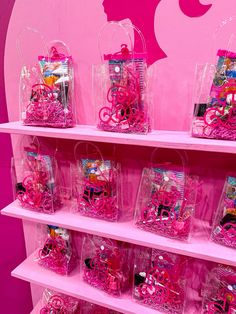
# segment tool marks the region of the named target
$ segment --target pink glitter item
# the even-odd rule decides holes
[[[16,160],[14,160],[16,169],[16,172],[19,172],[17,176],[19,178],[16,184],[16,197],[19,201],[22,207],[36,211],[47,213],[52,213],[61,207],[61,203],[60,196],[57,192],[55,188],[55,184],[53,172],[54,168],[53,166],[54,162],[53,158],[47,155],[42,155],[37,152],[32,152],[28,151],[20,162],[20,167]]]
[[[56,48],[52,46],[50,53],[50,57],[39,56],[39,61],[41,76],[43,78],[43,82],[38,82],[32,85],[30,100],[28,104],[24,103],[24,106],[22,116],[24,124],[29,125],[53,127],[61,128],[72,127],[74,124],[74,120],[72,108],[72,87],[73,83],[72,62],[71,56],[67,56],[58,52]],[[30,83],[23,77],[21,82],[22,86],[22,93],[29,88],[23,86]],[[26,100],[26,96],[22,95],[21,98]]]
[[[107,96],[107,102],[112,106],[105,106],[100,109],[99,114],[99,123],[98,127],[106,131],[113,131],[129,133],[143,133],[147,132],[147,118],[145,112],[139,107],[141,103],[141,92],[139,82],[139,74],[136,69],[132,67],[132,63],[128,65],[123,64],[123,74],[126,78],[125,81],[121,81],[117,84],[113,83],[113,85],[108,89]]]
[[[117,221],[119,216],[119,212],[120,206],[118,205],[119,199],[118,188],[119,190],[119,167],[117,163],[108,160],[88,159],[82,159],[79,163],[79,173],[82,173],[78,183],[81,187],[79,190],[77,195],[78,209],[81,214],[92,217],[99,218],[111,221]]]
[[[77,266],[78,260],[77,254],[74,245],[73,245],[70,232],[65,229],[60,228],[53,226],[48,226],[48,235],[46,240],[42,249],[39,250],[38,255],[38,261],[39,265],[44,266],[42,267],[48,268],[59,274],[63,275],[67,275]]]
[[[147,134],[150,130],[150,123],[148,114],[147,87],[147,65],[146,61],[147,57],[146,45],[144,37],[139,29],[135,26],[131,24],[124,24],[117,22],[106,23],[106,26],[102,30],[109,26],[108,32],[102,34],[113,33],[116,39],[116,32],[118,35],[121,29],[126,38],[126,43],[121,45],[120,51],[113,53],[106,53],[102,54],[101,49],[101,42],[103,36],[99,35],[99,45],[101,56],[104,61],[94,74],[94,78],[95,94],[97,98],[95,101],[98,105],[98,121],[97,125],[99,129],[106,131],[126,133],[132,133]],[[139,36],[142,44],[141,51],[137,52],[133,50],[133,44],[130,34],[130,30]],[[118,44],[114,42],[114,47]]]
[[[121,295],[122,292],[127,289],[130,277],[128,262],[129,264],[129,253],[128,248],[125,248],[123,244],[116,242],[118,241],[92,236],[86,236],[82,250],[83,252],[82,260],[84,261],[83,266],[83,279],[88,283],[93,286],[105,291],[110,294],[117,296]]]
[[[197,178],[188,176],[182,171],[178,171],[162,168],[153,168],[149,169],[144,169],[142,179],[140,185],[136,208],[136,225],[141,229],[176,239],[187,240],[190,234],[191,222],[194,210],[197,187]]]
[[[135,257],[135,262],[134,295],[135,300],[158,310],[169,313],[182,313],[183,311],[185,301],[184,284],[184,279],[183,275],[186,264],[186,258],[176,255],[152,249],[143,248],[143,251]]]

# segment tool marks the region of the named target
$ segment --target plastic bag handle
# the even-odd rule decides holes
[[[110,25],[116,25],[122,29],[129,39],[130,43],[132,58],[134,61],[135,53],[133,45],[133,41],[132,41],[130,33],[127,30],[128,27],[133,29],[139,36],[141,40],[143,49],[142,48],[142,53],[146,55],[147,53],[146,42],[144,37],[141,31],[135,25],[128,23],[124,23],[112,21],[110,22],[109,22],[104,25],[99,33],[98,38],[98,44],[100,56],[102,61],[103,61],[103,56],[101,47],[101,43],[102,33],[106,27],[107,28]]]
[[[187,162],[188,158],[186,153],[184,150],[183,153],[181,153],[177,150],[173,149],[172,152],[176,152],[175,153],[179,158],[179,159],[181,162],[182,167],[183,171],[183,173],[188,173],[187,168]],[[153,169],[155,164],[154,161],[155,155],[159,150],[160,152],[160,148],[155,148],[152,153],[151,156],[150,160],[151,164],[151,166]],[[160,165],[160,166],[165,164],[157,164]]]
[[[86,155],[89,155],[88,148],[89,146],[95,148],[95,152],[97,152],[99,156],[101,161],[104,162],[104,160],[101,152],[97,145],[94,144],[90,142],[84,142],[81,141],[77,142],[77,143],[74,148],[74,159],[77,160],[78,160],[77,155],[77,151],[79,147],[79,146],[86,145]]]
[[[58,52],[56,48],[54,47],[58,44],[60,44],[63,48],[67,55],[67,56],[71,56],[71,52],[69,48],[65,43],[64,41],[58,40],[53,40],[48,43],[49,59],[51,58],[51,53],[56,50],[58,54],[58,56],[59,58],[62,54],[62,56],[66,56],[62,53]]]
[[[142,32],[141,31],[138,27],[133,24],[129,23],[124,23],[122,24],[126,27],[129,27],[133,29],[140,37],[142,44],[143,49],[142,51],[145,55],[147,52],[147,48],[145,39]]]
[[[130,35],[126,28],[124,27],[122,23],[114,21],[110,21],[103,25],[98,35],[98,46],[99,52],[101,59],[102,63],[104,59],[103,56],[101,46],[101,40],[103,31],[109,26],[112,25],[116,25],[122,29],[123,29],[124,33],[126,33],[127,36],[129,40],[132,53],[134,54],[133,47],[133,43]]]
[[[236,19],[236,15],[232,16],[231,16],[221,21],[217,28],[216,28],[214,33],[213,34],[213,50],[215,50],[215,48],[219,46],[218,39],[217,39],[221,30],[222,29],[229,23]],[[236,35],[232,34],[231,35],[229,38],[225,55],[226,58],[227,56],[227,50],[229,50],[231,49],[233,40],[235,36]],[[212,60],[216,59],[215,58],[216,51],[213,51],[213,58]]]
[[[58,164],[56,161],[56,156],[58,152],[58,139],[56,142],[56,147],[53,154],[49,156],[51,156],[51,161],[53,162],[54,170],[53,169],[54,177],[56,178],[58,174],[59,168],[58,169]],[[33,136],[32,139],[29,144],[29,148],[31,147],[35,147],[36,149],[37,158],[41,155],[43,155],[40,148],[40,142],[37,136]],[[24,139],[28,137],[27,135],[24,135],[21,141],[22,144],[24,140]],[[27,148],[27,146],[24,147]]]
[[[94,235],[96,236],[88,236],[89,240],[96,250],[97,246],[98,243],[103,243],[111,248],[117,247],[114,245],[117,244],[117,240],[112,239],[103,237],[101,237]]]
[[[27,148],[31,148],[32,146],[32,150],[34,148],[38,156],[40,153],[40,144],[39,140],[37,136],[30,137],[30,140],[28,144],[24,144],[25,140],[26,139],[30,136],[26,135],[24,135],[21,140],[20,142],[21,144],[19,145],[23,148],[22,149],[24,148],[24,150]]]
[[[39,35],[40,39],[41,39],[44,52],[45,55],[49,55],[48,50],[45,39],[41,32],[40,32],[36,29],[29,27],[25,27],[24,29],[20,31],[17,37],[16,42],[16,49],[20,58],[23,60],[23,55],[24,57],[22,46],[22,38],[23,34],[27,32],[31,32],[36,34]]]

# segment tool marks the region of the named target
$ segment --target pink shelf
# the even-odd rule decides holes
[[[143,306],[138,304],[131,300],[131,296],[125,296],[121,298],[115,298],[106,294],[99,290],[94,288],[82,281],[80,274],[75,272],[71,275],[67,277],[61,276],[39,266],[34,260],[33,254],[22,263],[18,267],[12,271],[12,276],[39,285],[52,289],[56,290],[59,292],[67,294],[86,301],[90,302],[118,311],[129,314],[158,314],[159,312],[149,308]]]
[[[206,226],[205,227],[202,233],[195,234],[190,243],[183,242],[166,238],[147,232],[141,230],[135,227],[132,222],[125,222],[113,223],[81,216],[78,214],[67,212],[61,210],[52,215],[34,212],[22,208],[14,202],[1,210],[2,214],[13,217],[27,220],[39,223],[59,225],[69,229],[96,235],[103,236],[152,248],[162,249],[167,251],[181,254],[193,257],[225,264],[236,266],[236,250],[213,243],[208,240]]]
[[[194,309],[194,308],[193,304],[191,304],[186,308],[185,313],[186,314],[199,314],[199,310],[198,309]],[[42,307],[41,303],[42,301],[40,300],[36,305],[33,310],[32,310],[30,314],[39,314]],[[161,313],[157,311],[154,312],[151,308],[149,313],[146,311],[150,309],[146,309],[145,307],[146,312],[141,312],[144,313],[157,314]],[[95,302],[90,302],[93,303]]]
[[[157,130],[153,131],[147,135],[126,134],[109,132],[98,131],[95,126],[83,125],[78,125],[73,128],[65,129],[45,128],[41,127],[25,126],[20,122],[9,122],[11,123],[0,124],[0,132],[4,133],[32,135],[46,137],[92,141],[99,142],[122,144],[168,148],[206,151],[229,153],[236,153],[236,142],[234,141],[214,140],[210,139],[192,138],[188,132],[176,131],[171,131]]]

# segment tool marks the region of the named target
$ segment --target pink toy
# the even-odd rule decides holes
[[[131,279],[130,275],[132,267],[131,264],[131,253],[129,248],[127,244],[118,242],[114,240],[102,238],[95,236],[91,236],[87,235],[84,239],[82,250],[82,257],[83,279],[88,283],[93,286],[105,291],[110,294],[118,296],[123,292],[129,288],[130,280]]]
[[[78,258],[76,250],[73,242],[72,241],[72,235],[68,230],[54,226],[48,226],[48,231],[47,238],[44,244],[42,249],[39,250],[38,255],[38,263],[42,266],[62,275],[67,275],[76,267],[78,262]]]
[[[185,285],[184,271],[186,264],[187,258],[185,257],[153,249],[142,248],[136,251],[134,273],[134,284],[133,297],[139,302],[164,312],[171,313],[182,313],[184,308],[185,298],[184,283]]]

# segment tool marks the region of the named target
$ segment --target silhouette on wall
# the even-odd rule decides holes
[[[155,12],[157,7],[162,0],[103,0],[104,11],[107,16],[107,21],[119,21],[124,19],[129,18],[133,24],[139,28],[143,34],[146,41],[147,48],[148,54],[148,59],[147,61],[149,65],[153,64],[157,60],[167,57],[165,53],[161,48],[158,43],[156,38],[154,26]],[[212,4],[205,5],[201,4],[198,0],[179,0],[179,5],[182,12],[189,17],[199,17],[205,14],[210,8]],[[134,34],[134,47],[135,51],[142,51],[142,44],[140,38],[138,34]]]

